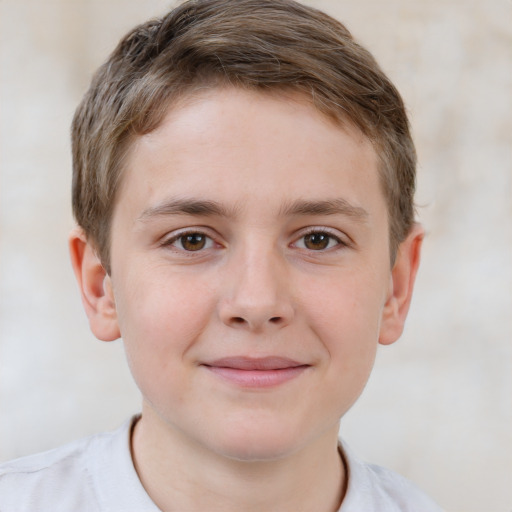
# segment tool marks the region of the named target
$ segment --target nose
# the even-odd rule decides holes
[[[218,304],[219,315],[222,322],[230,327],[257,332],[283,328],[290,323],[294,315],[294,309],[290,295],[291,285],[285,262],[279,256],[271,252],[256,251],[245,251],[240,255],[233,257],[231,263],[226,266],[223,286],[224,292]]]

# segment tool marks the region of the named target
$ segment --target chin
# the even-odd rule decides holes
[[[231,428],[223,429],[222,434],[217,437],[214,450],[219,454],[227,458],[244,462],[270,461],[284,458],[298,450],[306,442],[299,435],[295,435],[284,425],[271,425],[253,424],[248,427]]]
[[[244,443],[239,445],[233,445],[232,443],[228,446],[222,446],[218,453],[226,458],[242,462],[262,462],[279,460],[284,458],[295,451],[291,447],[285,446],[281,443],[262,443],[252,440],[248,440]]]

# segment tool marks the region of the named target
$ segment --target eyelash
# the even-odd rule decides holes
[[[325,236],[328,240],[329,245],[331,241],[335,241],[335,245],[326,247],[321,249],[311,249],[307,247],[299,247],[302,249],[313,252],[325,252],[338,249],[344,247],[348,246],[348,243],[344,242],[341,238],[325,228],[316,228],[314,227],[309,229],[305,232],[301,234],[299,238],[293,245],[297,246],[298,242],[306,239],[306,237],[314,235],[321,235]]]
[[[328,252],[348,246],[349,244],[333,233],[325,228],[318,228],[312,227],[302,234],[296,241],[291,244],[299,249],[314,253]],[[213,247],[216,242],[213,238],[200,229],[191,229],[186,231],[180,232],[162,242],[162,247],[170,247],[178,252],[191,255],[195,253],[200,253]],[[320,242],[327,241],[327,246],[316,249],[308,248],[306,238],[315,235],[319,235],[325,237],[325,239],[321,239]],[[203,239],[204,245],[198,247],[197,250],[189,249],[184,247],[185,238],[194,236]],[[304,240],[302,248],[298,243]],[[182,247],[176,245],[177,241]],[[334,245],[331,245],[334,240]]]
[[[196,230],[189,230],[178,233],[171,237],[163,241],[162,246],[165,247],[172,247],[176,250],[181,252],[188,253],[200,252],[204,250],[212,247],[215,243],[214,239],[203,231],[198,229]],[[186,237],[193,237],[191,236],[203,237],[208,247],[201,247],[196,250],[188,250],[182,245]],[[181,247],[176,247],[175,243],[181,241]]]

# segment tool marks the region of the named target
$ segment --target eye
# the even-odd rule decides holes
[[[182,233],[172,238],[164,244],[170,246],[189,252],[196,252],[213,247],[214,241],[208,236],[200,232],[190,232],[186,233]]]
[[[303,236],[297,241],[295,245],[300,248],[305,249],[316,251],[321,251],[325,250],[330,249],[343,243],[336,237],[330,233],[323,231],[312,231]]]

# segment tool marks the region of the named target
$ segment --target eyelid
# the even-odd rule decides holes
[[[215,245],[220,245],[217,239],[218,237],[211,233],[211,229],[201,226],[193,227],[189,227],[178,229],[166,234],[160,239],[160,246],[168,248],[168,247],[172,247],[178,252],[183,253],[187,253],[202,252],[206,249],[195,251],[187,251],[183,249],[178,248],[172,245],[182,237],[189,235],[195,234],[202,235],[211,240]]]
[[[303,229],[298,232],[294,239],[295,241],[290,245],[295,245],[300,240],[306,236],[312,234],[320,233],[325,234],[334,239],[338,242],[336,246],[328,249],[316,251],[314,252],[327,252],[339,248],[348,247],[352,245],[352,241],[349,236],[343,233],[336,229],[323,226],[310,226]]]

